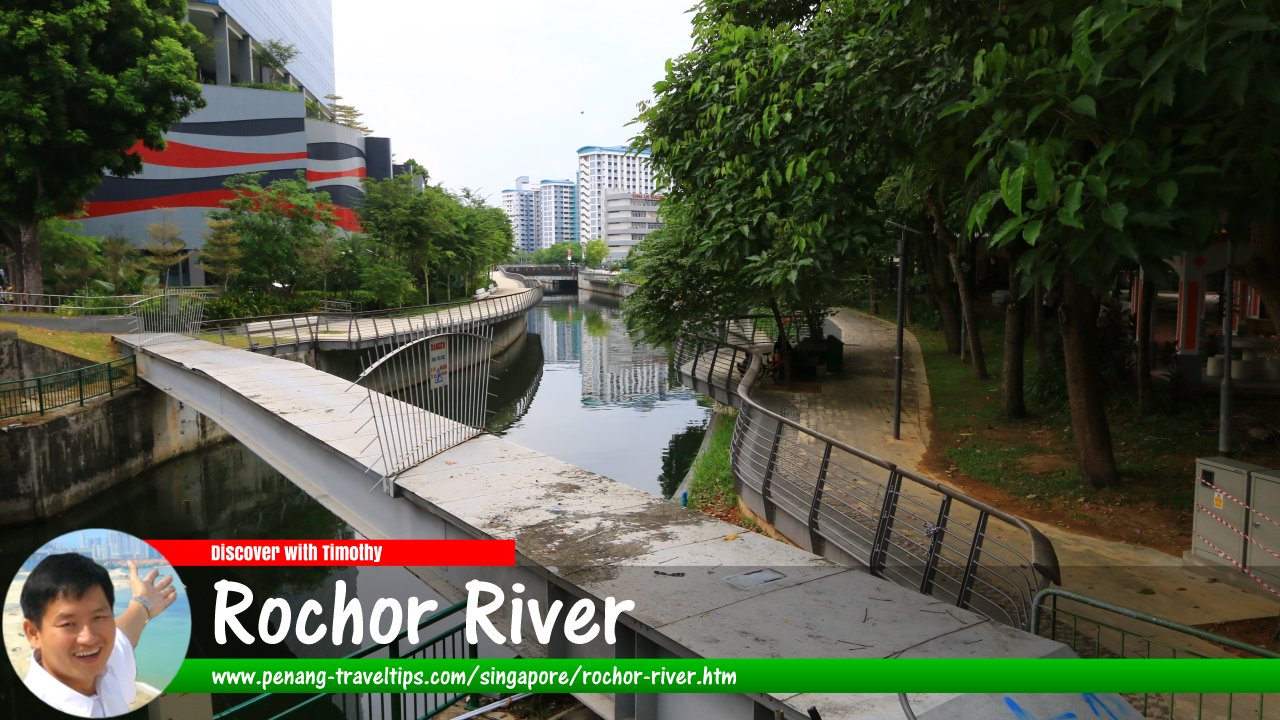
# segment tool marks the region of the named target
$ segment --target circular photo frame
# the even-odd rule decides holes
[[[56,710],[78,717],[116,717],[148,704],[163,692],[177,672],[186,655],[192,631],[188,596],[169,562],[148,543],[129,534],[109,529],[90,529],[64,534],[47,542],[28,557],[8,588],[3,609],[3,636],[9,660],[31,694]]]

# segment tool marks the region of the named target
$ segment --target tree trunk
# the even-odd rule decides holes
[[[982,380],[989,379],[974,306],[972,298],[972,287],[969,281],[969,274],[964,271],[961,264],[957,239],[945,226],[945,216],[939,202],[931,196],[931,191],[925,194],[925,202],[933,221],[935,236],[946,246],[947,258],[958,287],[961,310],[967,332],[967,341],[975,379]]]
[[[1092,290],[1080,284],[1069,273],[1063,281],[1061,302],[1058,311],[1062,337],[1071,422],[1082,479],[1097,488],[1113,485],[1118,478],[1099,373],[1094,360],[1096,347],[1099,303]]]
[[[924,237],[917,245],[924,251],[918,254],[928,278],[935,306],[938,311],[942,330],[949,354],[960,355],[960,314],[957,305],[957,296],[949,281],[950,273],[946,259],[945,246],[935,239],[931,241]]]
[[[1260,295],[1275,326],[1277,333],[1280,333],[1280,243],[1277,237],[1277,219],[1273,217],[1263,222],[1254,223],[1250,226],[1249,243],[1249,260],[1232,268],[1235,275],[1249,284]]]
[[[1044,289],[1038,282],[1034,288],[1032,303],[1030,310],[1032,317],[1032,329],[1038,364],[1044,365],[1047,354],[1047,348],[1045,336],[1044,309]]]
[[[1020,279],[1016,270],[1017,255],[1021,253],[1020,249],[1015,253],[1011,253],[1008,266],[1008,285],[1009,295],[1005,309],[1005,317],[1002,376],[1002,415],[1008,419],[1021,419],[1027,416],[1024,394],[1024,350],[1026,322],[1025,318],[1027,299],[1020,294]]]
[[[19,236],[17,261],[19,265],[18,274],[19,283],[18,290],[23,293],[27,293],[27,301],[21,304],[35,304],[37,300],[30,298],[30,294],[42,294],[44,289],[41,251],[39,239],[40,218],[32,218],[19,224],[18,230]]]
[[[1154,412],[1154,398],[1151,374],[1152,364],[1152,319],[1154,310],[1155,288],[1150,279],[1140,276],[1139,310],[1136,323],[1137,347],[1137,363],[1136,369],[1138,385],[1140,410],[1143,415],[1148,415]]]

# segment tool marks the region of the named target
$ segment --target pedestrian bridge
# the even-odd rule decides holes
[[[636,609],[621,618],[616,645],[520,642],[514,649],[524,656],[653,658],[672,657],[1071,657],[1067,647],[937,600],[874,575],[725,523],[485,433],[394,474],[379,453],[370,391],[300,363],[186,336],[135,334],[117,338],[136,349],[139,377],[207,416],[362,534],[371,538],[500,538],[516,540],[518,566],[492,569],[412,569],[448,598],[463,598],[462,584],[478,578],[507,587],[518,581],[545,607],[556,600],[609,597],[634,601]],[[905,717],[897,696],[800,693],[652,695],[619,693],[579,698],[604,718],[697,718],[858,720]],[[917,717],[934,718],[1096,717],[1098,698],[1076,695],[1002,696],[943,693],[908,697]],[[1111,718],[1139,718],[1116,696],[1103,696]],[[382,398],[393,409],[398,399]]]

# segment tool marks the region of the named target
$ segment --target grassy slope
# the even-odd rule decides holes
[[[0,321],[0,330],[15,330],[21,340],[43,346],[94,362],[105,362],[121,357],[122,353],[110,334],[100,333],[86,333],[52,330]]]

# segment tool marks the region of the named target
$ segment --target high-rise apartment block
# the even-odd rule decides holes
[[[539,245],[544,248],[563,242],[577,242],[579,216],[577,186],[573,181],[566,179],[561,180],[542,180],[537,190],[539,219]]]
[[[610,219],[608,205],[610,193],[643,196],[654,196],[655,186],[649,162],[650,151],[646,150],[636,152],[624,146],[605,147],[587,146],[578,149],[578,181],[580,204],[579,237],[584,241],[597,238],[605,239],[610,246],[610,259],[623,259],[634,244],[632,235],[640,233],[623,232],[620,226],[615,241],[609,238]],[[627,243],[623,243],[622,235],[626,235]]]
[[[577,187],[572,180],[544,180],[535,185],[530,186],[528,176],[517,177],[515,188],[502,190],[502,207],[512,224],[514,249],[525,252],[533,252],[561,242],[578,242],[578,204]]]
[[[501,194],[501,207],[508,217],[512,227],[514,249],[525,252],[532,252],[539,249],[538,239],[539,235],[538,219],[539,215],[536,191],[530,187],[528,175],[516,178],[515,188],[504,189]]]

